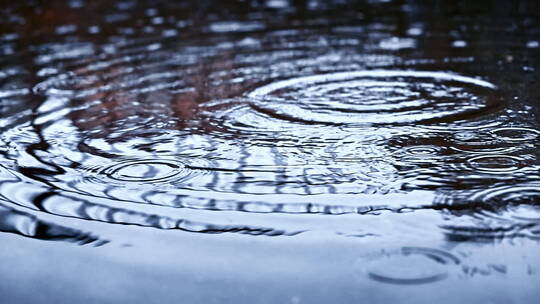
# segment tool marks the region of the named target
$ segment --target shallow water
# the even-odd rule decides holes
[[[0,11],[0,203],[1,274],[0,295],[10,303],[164,303],[181,300],[190,303],[434,303],[534,303],[539,301],[540,239],[539,83],[540,53],[539,3],[468,2],[421,4],[416,1],[247,1],[243,2],[91,1],[74,0],[1,4]]]

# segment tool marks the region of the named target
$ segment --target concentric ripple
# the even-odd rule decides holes
[[[401,124],[419,122],[425,123],[446,122],[474,117],[481,113],[497,109],[500,101],[493,96],[496,86],[489,82],[474,78],[442,72],[418,71],[369,70],[316,75],[289,79],[271,83],[250,92],[248,96],[257,100],[254,106],[255,110],[279,119],[300,122],[308,122],[332,125]]]
[[[499,128],[492,130],[493,134],[502,140],[512,142],[516,142],[531,141],[537,139],[540,135],[540,131],[535,129],[530,128],[518,127],[506,127],[502,128]]]
[[[318,215],[358,215],[439,208],[430,201],[443,190],[480,190],[491,184],[540,179],[532,146],[539,133],[531,125],[505,121],[511,104],[516,110],[501,74],[479,68],[474,57],[448,57],[445,45],[434,44],[440,52],[421,51],[424,27],[416,24],[399,35],[390,24],[359,20],[356,14],[343,18],[294,15],[294,9],[284,11],[279,20],[255,14],[236,18],[213,13],[199,21],[186,19],[185,7],[152,5],[135,1],[116,15],[97,16],[90,24],[75,25],[69,20],[50,28],[48,35],[26,36],[25,28],[8,43],[26,42],[32,46],[30,54],[22,47],[13,64],[0,67],[0,98],[2,113],[7,116],[0,119],[0,178],[0,195],[13,210],[93,221],[196,232],[232,232],[266,235],[291,235],[315,227],[336,231],[348,230],[325,225]],[[299,215],[312,217],[290,226],[292,216]],[[291,20],[291,29],[282,24],[282,20]]]
[[[475,193],[469,197],[469,201],[474,201],[487,203],[487,202],[503,204],[508,203],[517,204],[527,202],[525,203],[538,205],[540,196],[540,183],[536,182],[496,187]]]
[[[540,183],[535,182],[494,187],[470,194],[465,198],[458,196],[446,198],[445,207],[463,216],[463,221],[453,224],[447,224],[442,227],[448,231],[449,238],[462,241],[470,240],[483,241],[497,239],[523,237],[534,239],[540,239]]]
[[[1,302],[75,302],[83,298],[91,302],[162,302],[178,298],[187,303],[236,302],[317,303],[421,303],[436,300],[444,303],[539,302],[538,275],[540,267],[540,96],[538,86],[540,65],[538,45],[540,1],[489,4],[479,1],[288,0],[204,1],[136,0],[88,1],[5,1],[0,6],[0,256]],[[105,288],[91,281],[102,277],[115,288]],[[75,245],[104,246],[97,249]]]
[[[480,155],[467,160],[468,164],[473,168],[479,171],[490,173],[496,173],[509,172],[517,170],[523,166],[522,164],[523,160],[518,157],[506,155]]]
[[[101,171],[100,173],[118,181],[129,182],[138,182],[143,183],[148,182],[152,183],[157,182],[165,182],[174,178],[181,173],[183,168],[186,168],[182,163],[166,160],[135,160],[115,164]]]
[[[357,261],[356,268],[365,272],[370,279],[383,283],[409,285],[433,283],[445,279],[449,274],[453,267],[460,264],[460,259],[448,252],[436,249],[419,247],[404,247],[397,251],[386,252],[380,256],[365,261],[361,259]]]

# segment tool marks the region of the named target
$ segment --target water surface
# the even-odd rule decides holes
[[[0,181],[1,297],[11,303],[163,303],[181,300],[190,303],[434,303],[534,303],[540,300],[538,242],[540,235],[539,89],[540,29],[537,3],[464,2],[422,4],[416,1],[179,1],[82,1],[74,0],[1,4],[0,11]]]

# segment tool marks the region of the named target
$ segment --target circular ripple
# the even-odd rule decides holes
[[[176,178],[176,177],[182,173],[185,168],[183,164],[175,161],[167,160],[134,160],[115,164],[102,170],[100,173],[105,175],[109,178],[119,181],[126,182],[166,182]]]
[[[406,149],[406,152],[411,155],[415,155],[424,156],[436,154],[439,150],[439,148],[435,146],[430,146],[426,145],[424,146],[416,146],[410,147]]]
[[[368,277],[379,282],[394,284],[404,284],[408,285],[432,283],[445,279],[449,274],[449,267],[460,264],[460,260],[450,253],[440,250],[428,248],[416,247],[403,247],[399,251],[381,256],[371,261],[367,266],[358,265],[364,269]]]
[[[540,136],[540,131],[533,129],[529,128],[513,127],[506,127],[504,128],[499,128],[492,130],[492,134],[493,134],[500,139],[504,141],[514,142],[518,142],[534,140]]]
[[[539,232],[540,218],[540,183],[536,182],[526,183],[496,187],[474,193],[465,198],[449,198],[450,205],[455,204],[457,207],[455,212],[459,212],[463,220],[458,223],[448,225],[443,227],[449,232],[449,236],[455,238],[462,240],[479,240],[494,239],[508,237],[525,237],[535,239],[540,238]],[[464,206],[468,206],[468,210],[463,209]],[[468,220],[462,215],[468,215]]]
[[[461,131],[452,135],[451,147],[450,148],[458,152],[470,154],[507,154],[522,149],[523,147],[519,145],[501,145],[501,142],[489,132],[483,131]]]
[[[491,96],[496,87],[491,83],[478,79],[442,72],[381,70],[370,70],[367,71],[343,72],[302,77],[274,82],[250,92],[247,96],[255,100],[253,108],[257,111],[278,119],[302,123],[317,123],[330,125],[403,124],[418,122],[430,123],[455,121],[473,117],[485,111],[497,108],[498,101]]]
[[[536,204],[540,198],[540,183],[535,182],[505,186],[493,188],[478,192],[473,195],[469,198],[469,201],[482,202],[486,203],[489,202],[504,202]]]
[[[472,168],[486,173],[499,173],[510,172],[515,171],[523,167],[522,163],[522,159],[518,157],[506,155],[480,155],[467,160],[468,165]]]
[[[422,145],[420,146],[413,146],[407,147],[401,151],[397,153],[398,158],[401,163],[439,163],[442,157],[441,152],[442,149],[439,147],[431,145]]]
[[[457,171],[448,172],[442,164],[448,163],[446,141],[429,136],[408,149],[392,146],[391,138],[418,128],[447,134],[456,130],[487,130],[502,126],[503,119],[483,115],[499,108],[498,89],[490,82],[445,72],[416,71],[435,66],[439,69],[460,68],[461,58],[408,58],[381,45],[379,41],[396,42],[389,29],[367,26],[368,37],[357,31],[340,27],[347,20],[301,20],[289,29],[280,22],[252,20],[237,22],[219,14],[208,20],[178,20],[174,9],[159,9],[152,6],[152,14],[146,17],[121,11],[126,19],[120,22],[97,20],[100,26],[59,27],[56,31],[60,39],[52,44],[49,38],[26,41],[37,50],[27,57],[33,65],[21,67],[21,72],[0,71],[0,78],[7,81],[0,94],[9,110],[0,121],[0,126],[6,130],[0,137],[9,147],[0,158],[0,165],[8,161],[15,176],[1,192],[23,207],[36,201],[36,208],[53,214],[114,223],[185,229],[184,210],[175,213],[175,209],[221,210],[245,212],[306,213],[361,213],[389,202],[385,199],[357,198],[357,194],[384,195],[399,192],[409,183],[427,187],[452,185]],[[356,197],[342,207],[329,196],[303,196],[320,194],[350,194]],[[425,259],[424,254],[400,254],[409,258]],[[172,209],[140,207],[143,203]],[[21,128],[28,128],[28,138],[21,137]],[[484,154],[486,143],[475,144]],[[406,198],[400,204],[419,204]],[[468,186],[466,180],[454,187]],[[39,70],[37,78],[28,76]],[[252,230],[236,227],[236,231]]]

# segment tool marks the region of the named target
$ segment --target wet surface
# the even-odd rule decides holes
[[[181,299],[190,303],[353,303],[426,303],[439,302],[534,303],[539,301],[540,178],[539,141],[540,6],[536,3],[465,2],[421,4],[416,1],[246,1],[242,2],[92,1],[74,0],[1,4],[0,9],[0,226],[1,295],[11,303],[119,303],[161,303]]]

